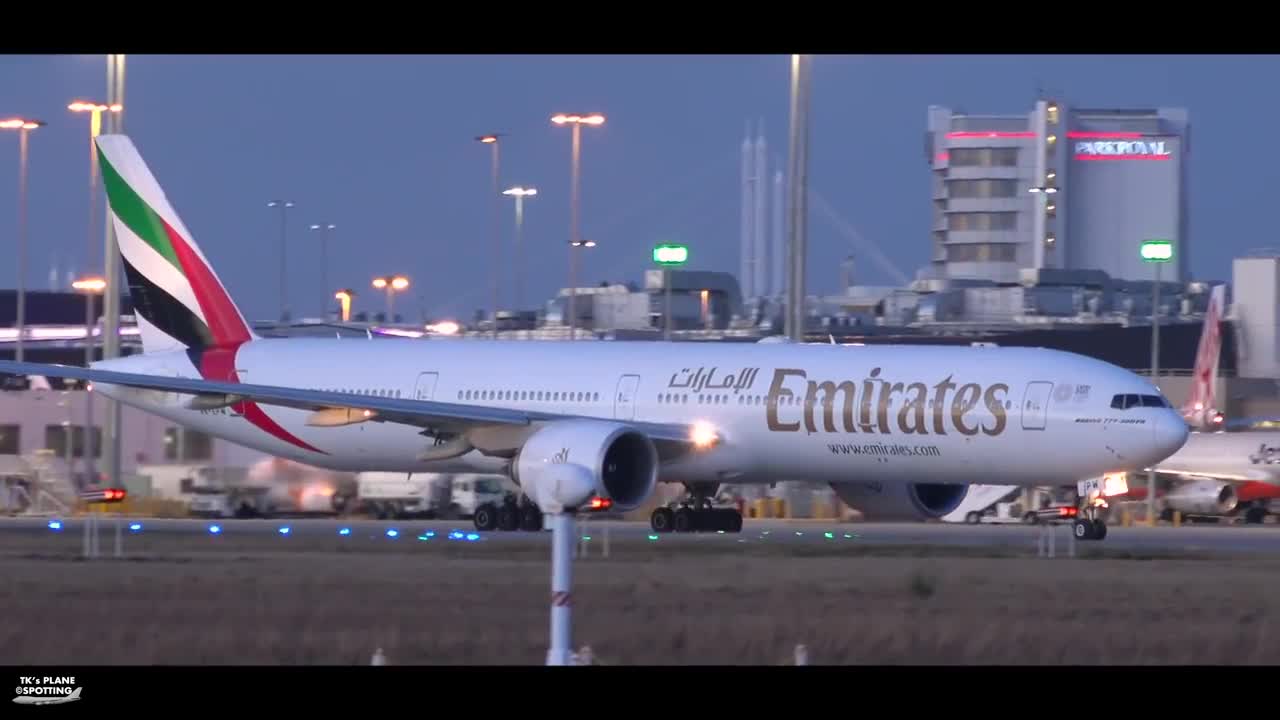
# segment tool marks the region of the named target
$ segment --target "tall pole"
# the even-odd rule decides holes
[[[671,311],[671,298],[672,294],[671,281],[671,272],[670,267],[664,266],[664,332],[664,341],[669,341],[672,327]]]
[[[27,190],[28,168],[28,128],[24,125],[19,132],[19,229],[17,267],[18,281],[17,306],[17,336],[16,359],[19,363],[24,361],[25,311],[25,287],[27,240]]]
[[[789,283],[786,332],[791,341],[800,342],[804,337],[805,266],[806,244],[805,239],[807,210],[806,203],[808,133],[808,56],[792,55],[789,161],[789,173],[788,190],[791,197],[788,234],[790,247],[788,259]]]
[[[280,208],[280,252],[279,275],[280,299],[280,310],[279,319],[281,323],[288,320],[288,304],[286,284],[287,280],[287,210],[295,205],[290,200],[272,200],[267,203],[268,208]]]
[[[96,190],[98,167],[96,152],[96,137],[101,133],[102,110],[93,109],[90,120],[89,166],[89,205],[85,267],[85,275],[93,274],[95,250],[94,236],[96,217]],[[83,436],[84,484],[92,485],[95,474],[95,461],[92,444],[94,422],[93,395],[92,391],[86,391]],[[94,293],[86,291],[85,296],[85,363],[87,369],[95,360],[94,340],[92,331],[96,323]],[[106,221],[110,222],[109,212]]]
[[[322,321],[327,319],[327,309],[333,297],[329,289],[327,277],[328,268],[327,257],[327,246],[330,231],[337,228],[333,223],[312,224],[309,229],[321,232],[320,249],[320,278],[323,296],[321,314]]]
[[[580,150],[580,123],[573,123],[572,127],[571,184],[571,241],[569,249],[570,258],[569,279],[570,288],[569,309],[569,340],[575,339],[576,317],[577,258],[578,244],[581,239],[579,235],[579,166]]]
[[[1155,262],[1155,280],[1152,293],[1152,344],[1151,348],[1152,368],[1151,375],[1152,383],[1158,387],[1159,363],[1159,329],[1160,325],[1159,306],[1159,300],[1162,262]],[[1154,468],[1148,471],[1148,488],[1147,499],[1148,520],[1153,526],[1156,521],[1155,507],[1156,481]]]
[[[513,290],[514,296],[513,309],[519,311],[522,306],[522,267],[521,263],[523,240],[523,193],[516,195],[516,223],[515,227],[514,270],[513,276],[514,286]]]
[[[500,165],[500,142],[492,142],[491,169],[491,209],[492,243],[491,252],[492,256],[491,275],[491,317],[493,338],[498,338],[498,331],[497,314],[499,306],[500,238],[500,204],[501,200],[499,171]]]
[[[105,241],[103,263],[105,280],[103,310],[103,359],[119,358],[119,325],[121,293],[119,287],[119,253],[110,213],[106,213]],[[120,436],[121,410],[119,402],[108,400],[103,435],[103,458],[108,484],[119,482],[121,469],[121,440]],[[108,55],[108,105],[124,104],[125,58],[123,54]],[[124,133],[123,110],[108,114],[109,133],[117,134]],[[92,455],[93,449],[92,435],[86,439],[86,452]]]

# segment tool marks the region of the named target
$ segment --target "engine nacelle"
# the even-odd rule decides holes
[[[641,506],[656,489],[659,459],[656,447],[647,436],[623,424],[602,420],[565,420],[551,423],[538,430],[525,441],[512,464],[512,478],[533,501],[544,507],[550,503],[573,508],[589,501],[593,495],[611,500],[615,508],[625,511]]]
[[[1176,485],[1164,498],[1165,504],[1168,509],[1186,514],[1223,515],[1233,512],[1238,504],[1238,497],[1235,488],[1232,484],[1210,479],[1198,479]]]
[[[909,483],[870,481],[831,483],[831,487],[842,501],[871,521],[913,521],[938,519],[953,512],[965,498],[969,488],[967,484]]]

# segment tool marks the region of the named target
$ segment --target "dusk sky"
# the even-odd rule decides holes
[[[254,320],[274,318],[279,308],[279,216],[265,203],[281,196],[297,203],[289,216],[289,300],[294,316],[316,316],[336,286],[357,289],[356,309],[381,310],[384,303],[369,284],[374,274],[405,273],[414,285],[396,305],[409,319],[469,316],[490,302],[490,153],[474,136],[503,131],[502,184],[531,184],[539,191],[525,206],[524,306],[536,307],[568,281],[570,131],[548,122],[555,112],[601,112],[607,124],[583,130],[581,232],[599,245],[583,253],[582,283],[642,281],[654,242],[677,241],[691,246],[691,269],[738,270],[740,146],[748,119],[764,118],[772,169],[786,158],[790,59],[786,56],[129,56],[126,65],[125,127],[241,309]],[[815,56],[812,74],[810,207],[822,199],[909,278],[929,257],[929,170],[923,149],[927,107],[933,103],[976,114],[1028,112],[1040,87],[1071,105],[1102,107],[1187,107],[1190,118],[1191,269],[1197,279],[1230,279],[1230,258],[1271,243],[1276,168],[1267,143],[1280,110],[1280,97],[1270,91],[1280,63],[1274,56]],[[83,269],[88,239],[88,117],[65,109],[73,99],[105,101],[106,56],[7,56],[0,62],[1,116],[33,116],[50,124],[31,135],[28,288],[49,288],[49,267]],[[861,284],[894,284],[894,277],[828,216],[814,209],[809,216],[809,290],[834,292],[841,258],[854,253]],[[6,253],[0,283],[15,287],[18,134],[0,131],[0,210],[0,233]],[[307,230],[312,223],[333,223],[328,290],[320,286],[318,234]],[[514,201],[502,199],[503,248],[513,241]],[[96,263],[102,263],[102,202],[91,234]],[[507,286],[515,269],[505,252],[502,268]]]

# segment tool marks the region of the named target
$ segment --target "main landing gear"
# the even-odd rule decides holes
[[[518,499],[514,494],[508,494],[500,504],[484,503],[477,507],[473,516],[474,525],[478,531],[540,531],[543,527],[543,513],[536,505],[523,496]]]
[[[651,528],[657,533],[717,532],[736,533],[741,532],[743,519],[741,513],[733,508],[719,508],[713,507],[710,499],[704,494],[694,491],[689,498],[681,502],[655,509],[651,516]]]
[[[1103,540],[1107,534],[1107,527],[1104,521],[1100,516],[1098,505],[1091,503],[1086,505],[1080,512],[1072,527],[1072,532],[1077,540]]]

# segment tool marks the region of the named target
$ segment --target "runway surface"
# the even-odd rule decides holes
[[[628,542],[695,543],[729,545],[748,543],[803,545],[855,543],[867,545],[1034,548],[1042,531],[1038,527],[1019,525],[978,525],[923,523],[842,523],[831,521],[745,520],[742,533],[653,534],[647,523],[594,519],[579,523],[579,530],[587,542]],[[550,532],[477,532],[469,521],[387,521],[356,519],[220,520],[186,519],[123,518],[123,532],[153,535],[228,537],[276,537],[297,541],[341,538],[353,542],[393,541],[420,542],[441,541],[529,544],[550,542]],[[1205,524],[1176,527],[1109,527],[1105,541],[1080,541],[1077,547],[1135,551],[1187,552],[1280,553],[1280,527]],[[64,518],[0,518],[0,537],[55,532],[71,534],[83,529],[83,517]],[[1070,534],[1069,526],[1063,524],[1055,529],[1057,552],[1065,552]],[[101,521],[102,531],[113,531],[116,519],[105,516]]]

